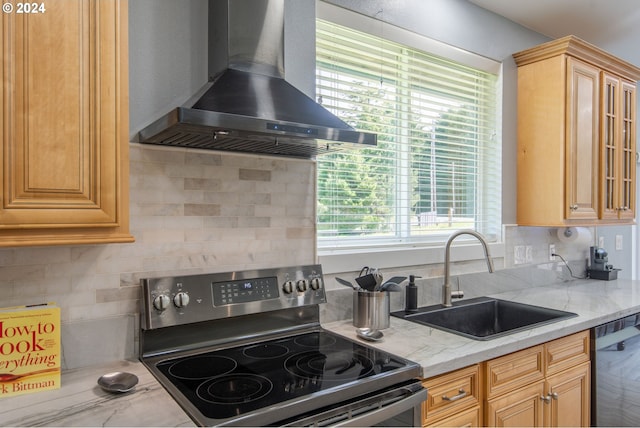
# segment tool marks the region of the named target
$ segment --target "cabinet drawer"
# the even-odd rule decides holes
[[[426,425],[432,424],[438,420],[459,412],[464,409],[474,406],[479,406],[481,401],[479,383],[479,379],[480,373],[478,364],[466,368],[432,378],[424,381],[423,385],[427,388],[428,396],[427,400],[423,404],[423,413]]]
[[[584,331],[549,342],[545,346],[545,357],[547,370],[546,374],[553,374],[590,360],[589,347],[589,331]]]
[[[487,397],[490,398],[505,392],[516,389],[540,380],[544,379],[544,358],[543,345],[539,345],[534,347],[523,350],[488,361],[485,366],[485,377]]]
[[[426,427],[478,427],[482,425],[482,419],[479,405],[468,410],[465,410],[437,422],[432,422],[428,425],[423,425]]]

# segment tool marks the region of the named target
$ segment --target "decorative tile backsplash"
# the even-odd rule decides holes
[[[130,145],[130,198],[131,230],[137,241],[132,244],[122,244],[0,249],[0,286],[3,296],[0,306],[6,306],[55,301],[62,308],[63,332],[63,367],[71,368],[136,356],[140,287],[140,277],[227,271],[314,263],[316,259],[315,240],[315,184],[316,166],[315,161],[242,155],[135,144]],[[544,262],[543,251],[553,237],[547,229],[509,227],[505,233],[506,247],[522,242],[533,246],[535,256],[532,265]],[[337,287],[332,283],[327,285],[329,303],[322,308],[323,321],[351,316],[349,290]],[[424,276],[422,299],[429,301],[438,298],[437,281],[429,278],[442,276],[442,265],[420,266],[420,272],[400,268],[398,274],[410,272]],[[456,274],[486,271],[482,260],[456,264]],[[582,253],[560,247],[570,260],[582,259]],[[508,255],[514,251],[505,250],[504,268],[514,267]],[[394,293],[394,306],[402,305],[403,293]],[[557,278],[554,269],[560,269],[557,264],[549,267],[551,278]],[[495,283],[495,277],[489,277],[486,283]]]
[[[0,249],[0,286],[4,292],[1,306],[6,306],[55,301],[62,309],[64,366],[69,368],[127,357],[136,357],[134,338],[137,332],[140,294],[139,281],[140,277],[196,273],[313,263],[315,259],[315,161],[227,154],[214,152],[130,144],[130,198],[131,231],[137,241],[132,244]]]

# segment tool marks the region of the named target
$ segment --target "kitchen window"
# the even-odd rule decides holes
[[[357,14],[350,14],[347,27],[332,20],[318,19],[316,23],[316,93],[321,104],[355,128],[378,134],[377,148],[355,149],[318,157],[317,218],[317,239],[320,252],[344,249],[443,244],[452,231],[465,228],[474,229],[494,242],[500,241],[501,221],[501,139],[499,133],[499,63],[492,61]],[[360,20],[369,31],[356,29]]]

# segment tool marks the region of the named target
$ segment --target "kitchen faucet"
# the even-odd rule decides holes
[[[491,258],[486,240],[481,234],[472,230],[464,229],[453,233],[448,240],[445,247],[445,259],[444,264],[445,266],[443,290],[443,307],[452,307],[452,298],[461,298],[464,296],[464,292],[459,290],[455,292],[451,292],[450,277],[450,248],[454,239],[459,236],[465,234],[474,236],[480,241],[483,247],[489,273],[493,273],[494,269],[493,262]]]

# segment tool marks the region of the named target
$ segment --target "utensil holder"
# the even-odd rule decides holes
[[[381,330],[389,327],[390,323],[390,298],[388,292],[355,291],[353,294],[353,326],[360,328],[368,328],[374,330]]]

